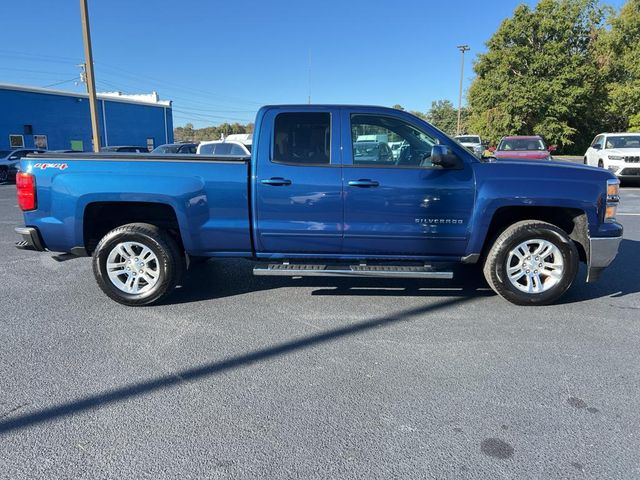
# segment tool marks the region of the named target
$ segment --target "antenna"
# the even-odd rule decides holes
[[[308,54],[308,104],[311,104],[311,50],[309,47]]]

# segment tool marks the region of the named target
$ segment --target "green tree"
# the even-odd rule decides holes
[[[406,111],[409,113],[422,119],[426,119],[428,115],[424,113],[419,111],[407,111],[404,107],[399,104],[396,104],[391,107],[393,108],[402,111]]]
[[[449,135],[455,135],[457,130],[457,110],[451,101],[447,100],[438,100],[432,102],[430,110],[426,113],[426,120],[433,125]],[[461,111],[461,133],[467,132],[467,111],[464,107]]]
[[[183,127],[178,127],[174,129],[174,139],[177,141],[193,141],[194,131],[193,124],[188,123]]]
[[[176,142],[184,141],[195,142],[215,140],[219,140],[223,135],[248,133],[252,133],[254,128],[253,122],[246,124],[241,124],[236,122],[232,124],[226,123],[216,126],[211,126],[195,129],[191,123],[187,123],[182,127],[178,127],[174,128],[174,138]]]
[[[426,120],[427,116],[428,115],[424,113],[419,111],[409,111],[409,113],[422,119]]]
[[[600,37],[599,59],[608,82],[607,87],[608,98],[607,105],[607,129],[611,131],[622,131],[629,130],[640,131],[640,0],[628,0],[621,9],[618,15],[610,19],[610,29]]]
[[[477,75],[468,92],[470,112],[469,124],[471,130],[495,143],[506,134],[540,134],[552,143],[581,150],[602,127],[605,108],[606,85],[597,60],[596,49],[599,35],[603,32],[608,9],[600,5],[597,0],[541,0],[534,9],[522,4],[516,8],[512,17],[505,19],[487,43],[488,51],[478,56],[473,68]]]

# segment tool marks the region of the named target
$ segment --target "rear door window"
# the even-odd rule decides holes
[[[331,124],[330,113],[326,112],[293,112],[291,113],[281,113],[276,116],[274,129],[273,150],[273,161],[277,163],[308,165],[330,165],[331,140],[330,136]]]

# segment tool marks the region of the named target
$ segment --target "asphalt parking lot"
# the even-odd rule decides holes
[[[89,258],[59,261],[54,254],[17,251],[13,227],[21,223],[13,185],[0,185],[0,275],[2,290],[0,317],[0,478],[479,478],[594,478],[640,478],[640,422],[640,188],[623,188],[619,218],[626,230],[618,259],[596,284],[584,285],[585,270],[560,305],[535,308],[514,307],[492,294],[475,268],[460,269],[454,281],[417,281],[253,278],[249,261],[214,261],[193,270],[187,281],[163,306],[131,309],[112,302],[103,295],[93,280]]]

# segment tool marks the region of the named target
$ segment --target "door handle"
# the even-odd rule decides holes
[[[348,182],[348,185],[351,186],[366,188],[369,187],[375,187],[379,186],[379,182],[368,179],[360,179],[358,180],[353,180]]]
[[[292,184],[291,180],[280,177],[271,177],[273,178],[261,180],[261,183],[265,185],[278,186],[287,186]]]

